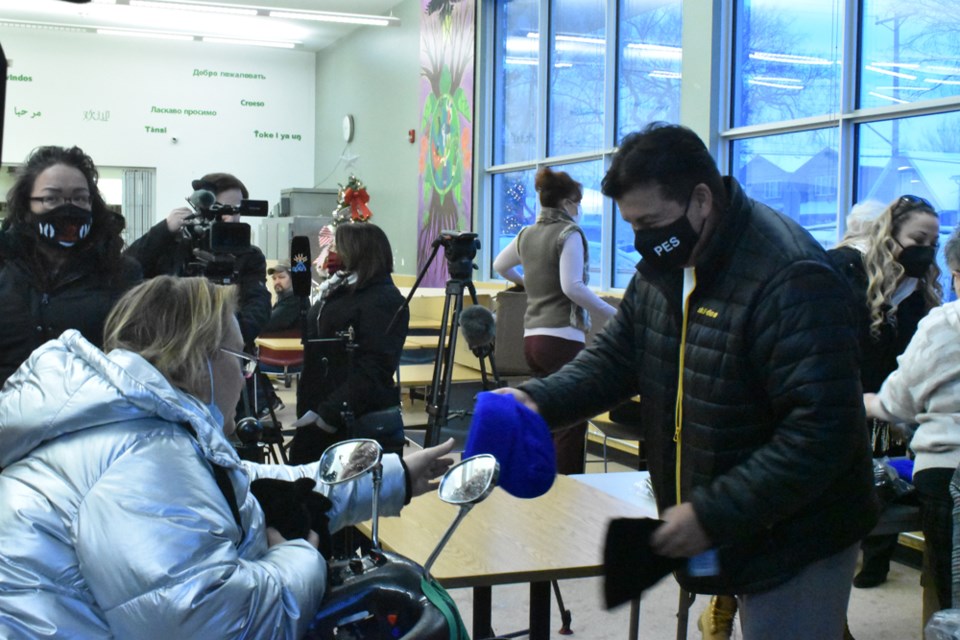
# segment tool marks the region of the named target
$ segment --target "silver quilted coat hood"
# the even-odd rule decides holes
[[[0,609],[0,638],[129,638],[167,640],[186,638],[301,638],[324,594],[326,561],[302,539],[267,547],[262,511],[249,491],[249,482],[259,477],[317,479],[317,464],[293,467],[242,462],[202,402],[172,387],[149,363],[135,353],[119,350],[104,354],[74,331],[38,348],[0,391]],[[368,478],[322,490],[332,500],[331,530],[369,518],[371,506],[370,482]],[[383,515],[398,514],[404,499],[404,476],[397,456],[385,456],[381,505]],[[239,526],[215,480],[211,464],[226,468],[241,513]]]

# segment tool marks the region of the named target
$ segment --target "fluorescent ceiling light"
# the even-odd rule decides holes
[[[874,62],[873,65],[879,67],[888,67],[901,68],[912,69],[914,70],[919,69],[920,65],[917,63],[886,62],[885,62]]]
[[[556,41],[570,42],[574,42],[586,44],[604,45],[606,41],[602,38],[598,38],[581,36],[559,34],[555,36]],[[528,32],[526,37],[532,39],[539,39],[539,32]]]
[[[626,48],[646,51],[657,52],[680,55],[682,52],[682,48],[680,47],[647,43],[627,43]]]
[[[129,0],[129,6],[166,10],[189,11],[244,16],[254,16],[258,15],[258,10],[251,8],[244,8],[226,5],[182,3],[165,2],[153,0]]]
[[[935,84],[956,85],[960,85],[960,81],[955,80],[935,79],[928,78],[923,80],[925,82]]]
[[[800,90],[804,89],[804,85],[779,83],[758,79],[748,79],[748,84],[775,88],[795,90]]]
[[[291,42],[271,41],[263,41],[232,38],[208,37],[201,38],[205,42],[223,44],[248,45],[292,49],[296,47],[296,43]]]
[[[882,99],[891,101],[897,103],[903,104],[907,104],[908,102],[907,100],[903,100],[890,96],[871,91],[868,95]]]
[[[18,28],[49,30],[65,32],[88,33],[88,29],[84,28],[61,25],[53,23],[33,22],[5,20],[0,20],[0,26],[6,26]]]
[[[97,29],[97,33],[103,35],[124,36],[170,40],[185,41],[192,41],[194,37],[187,35],[146,31],[123,30],[111,29]]]
[[[876,90],[881,91],[929,91],[931,87],[922,87],[908,86],[902,85],[900,86],[879,86],[875,87]]]
[[[647,75],[652,78],[673,79],[682,79],[682,74],[678,72],[661,70],[653,70]]]
[[[960,74],[960,68],[956,67],[951,67],[939,65],[929,65],[922,68],[924,72],[941,74],[942,75],[951,75]]]
[[[375,26],[399,25],[399,19],[395,17],[379,16],[372,15],[339,13],[277,10],[271,10],[268,15],[273,18],[341,23]]]
[[[537,59],[526,58],[510,57],[509,56],[505,58],[505,64],[523,65],[537,66],[539,63]]]
[[[867,65],[864,69],[887,75],[894,77],[906,79],[911,80],[916,80],[918,76],[914,75],[893,71],[886,69],[881,68],[871,65]]]
[[[809,56],[786,54],[767,52],[751,52],[748,57],[751,59],[792,64],[815,65],[828,65],[832,62],[824,58]]]

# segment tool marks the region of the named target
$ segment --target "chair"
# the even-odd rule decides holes
[[[602,437],[602,460],[604,467],[604,472],[608,472],[608,440],[613,440],[619,442],[635,442],[637,446],[638,464],[638,470],[644,470],[646,466],[642,449],[643,437],[639,414],[639,402],[631,400],[605,413],[588,420],[589,427],[592,427],[593,431]],[[589,437],[591,429],[587,428]]]
[[[268,343],[272,339],[300,339],[300,329],[292,329],[290,330],[262,335],[258,338],[259,352],[259,359],[262,372],[270,374],[280,374],[283,380],[285,388],[289,388],[294,377],[298,378],[303,364],[303,353],[302,346],[298,349],[279,349],[271,347]]]

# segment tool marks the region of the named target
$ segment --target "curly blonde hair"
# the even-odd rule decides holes
[[[869,226],[865,235],[868,246],[863,259],[868,282],[866,296],[870,320],[870,333],[873,338],[879,337],[881,327],[886,323],[896,323],[896,316],[889,303],[905,272],[903,266],[896,260],[894,252],[899,245],[895,238],[905,224],[916,215],[930,215],[938,218],[936,211],[922,202],[901,197],[891,202]],[[939,305],[942,299],[942,287],[939,281],[940,269],[934,260],[924,277],[919,279],[918,289],[922,292],[927,310]]]
[[[126,293],[116,304],[106,319],[104,334],[104,351],[121,348],[140,354],[174,386],[206,402],[211,401],[207,360],[215,355],[223,341],[229,323],[233,318],[236,307],[236,288],[216,285],[201,277],[184,278],[168,276],[159,276],[145,282]]]

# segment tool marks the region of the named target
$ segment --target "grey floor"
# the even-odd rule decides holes
[[[877,588],[862,590],[853,588],[848,613],[850,630],[856,640],[893,640],[922,639],[920,573],[913,568],[894,562],[886,583]],[[603,606],[601,577],[564,581],[560,583],[563,602],[572,613],[572,628],[574,637],[586,640],[628,640],[629,605],[608,611]],[[680,588],[669,576],[644,595],[641,605],[639,637],[644,640],[676,639],[677,629],[676,615]],[[493,626],[497,634],[504,635],[527,629],[528,601],[528,588],[519,585],[493,588]],[[295,396],[293,390],[278,385],[280,397],[287,406],[277,414],[281,424],[288,425],[295,419]],[[450,591],[469,629],[472,612],[471,593],[467,588]],[[700,640],[701,635],[697,630],[696,620],[706,604],[708,596],[699,596],[691,608],[687,638]],[[406,424],[423,424],[426,420],[422,414],[423,402],[416,402],[406,410]],[[562,627],[555,601],[552,605],[554,638],[564,638],[557,631]],[[626,471],[629,467],[614,462],[609,465],[609,472]],[[603,464],[587,464],[587,472],[603,472]],[[733,638],[740,638],[739,630],[735,629]]]

